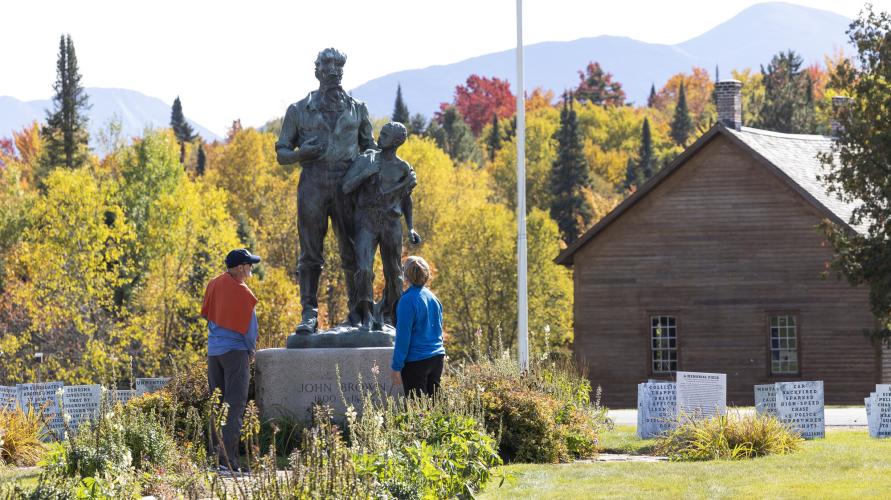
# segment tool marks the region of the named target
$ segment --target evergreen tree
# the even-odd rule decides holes
[[[426,134],[434,139],[438,146],[450,156],[455,162],[460,163],[472,160],[480,161],[479,153],[471,130],[456,107],[450,105],[445,107],[431,123],[426,130]]]
[[[807,72],[802,70],[802,58],[792,50],[775,55],[766,69],[762,66],[761,71],[763,78],[765,93],[758,121],[754,123],[756,127],[785,133],[809,133],[815,130],[815,114],[813,98],[813,84]]]
[[[409,134],[422,135],[425,133],[427,126],[427,121],[425,117],[421,113],[416,113],[411,117],[410,121],[406,126],[408,130]]]
[[[651,177],[654,174],[656,162],[654,156],[651,131],[648,118],[645,118],[642,125],[641,134],[641,142],[638,151],[637,159],[629,159],[627,165],[626,176],[623,186],[625,190],[638,187]]]
[[[638,152],[638,163],[640,172],[643,174],[643,181],[648,180],[655,173],[654,169],[655,163],[651,131],[648,118],[645,118],[642,125],[641,134],[641,143]]]
[[[670,134],[675,143],[683,147],[686,147],[687,142],[693,130],[693,123],[688,108],[685,93],[684,82],[680,83],[678,95],[678,99],[673,118],[671,123]]]
[[[655,88],[654,83],[651,83],[651,88],[647,101],[647,107],[652,108],[655,106],[656,102],[656,92]]]
[[[626,163],[626,174],[622,184],[622,189],[625,191],[629,191],[633,188],[636,188],[640,182],[636,164],[632,158],[629,158]]]
[[[561,111],[560,126],[555,135],[558,144],[557,155],[553,165],[550,182],[553,199],[550,212],[552,217],[557,223],[564,241],[569,244],[576,240],[593,219],[594,213],[587,195],[590,191],[591,179],[588,165],[584,155],[582,142],[578,126],[577,116],[572,104],[572,94],[564,98],[564,103]]]
[[[179,96],[177,96],[172,106],[171,117],[170,124],[179,143],[180,149],[180,162],[182,165],[185,161],[185,154],[186,152],[185,143],[193,141],[197,136],[190,124],[186,121]]]
[[[88,153],[88,144],[89,136],[87,127],[88,119],[86,112],[90,107],[88,103],[88,96],[81,85],[81,79],[73,42],[70,35],[62,35],[60,39],[59,52],[57,60],[57,76],[53,88],[55,93],[52,99],[53,111],[47,110],[47,123],[42,129],[41,134],[45,142],[45,153],[41,163],[41,177],[57,166],[63,165],[68,168],[78,167],[85,161]]]
[[[197,136],[191,126],[187,121],[184,116],[180,99],[177,95],[172,107],[170,125],[180,143],[193,141]]]
[[[398,122],[408,126],[410,119],[409,110],[404,102],[401,90],[401,85],[398,83],[396,98],[394,106],[394,110],[392,116],[392,121]]]
[[[203,176],[206,170],[206,154],[204,149],[203,144],[199,144],[199,147],[197,155],[196,174],[199,176]]]
[[[495,155],[500,147],[502,142],[502,140],[498,116],[493,114],[492,126],[487,143],[488,143],[489,162],[494,161]]]

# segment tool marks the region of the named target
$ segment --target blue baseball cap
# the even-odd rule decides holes
[[[226,268],[231,268],[245,264],[257,264],[262,260],[259,256],[251,254],[247,249],[237,249],[228,253],[225,260]]]

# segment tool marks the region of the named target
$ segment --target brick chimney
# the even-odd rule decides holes
[[[852,98],[845,96],[837,95],[832,97],[832,115],[830,120],[831,132],[832,137],[837,137],[844,127],[839,120],[840,114],[846,110]]]
[[[718,121],[728,127],[739,130],[742,124],[741,115],[741,91],[742,83],[734,79],[728,79],[717,82],[714,89],[718,116]]]

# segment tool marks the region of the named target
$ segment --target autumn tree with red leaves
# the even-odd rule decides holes
[[[466,81],[466,85],[460,85],[456,86],[453,104],[463,117],[475,136],[479,136],[484,127],[492,121],[493,115],[499,118],[507,118],[513,116],[516,106],[516,98],[511,92],[509,82],[495,77],[487,78],[472,74]]]
[[[594,104],[608,106],[620,106],[624,104],[625,100],[625,93],[622,89],[622,85],[617,81],[613,81],[613,74],[605,72],[597,62],[590,62],[584,71],[579,71],[580,84],[575,91],[575,95],[578,100],[584,101],[588,101]]]

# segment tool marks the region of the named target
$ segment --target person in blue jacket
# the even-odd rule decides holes
[[[391,364],[393,384],[402,384],[406,396],[423,394],[430,396],[438,389],[443,369],[445,353],[442,330],[442,305],[432,291],[425,286],[431,276],[430,266],[423,258],[416,256],[409,256],[403,266],[404,274],[410,285],[402,295],[398,303],[396,313],[396,334],[392,365]]]

